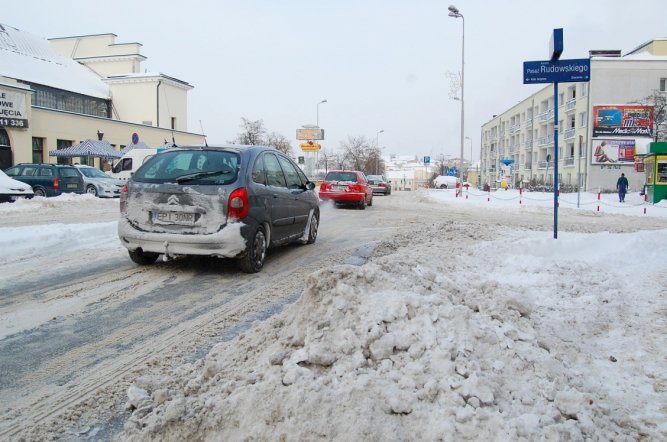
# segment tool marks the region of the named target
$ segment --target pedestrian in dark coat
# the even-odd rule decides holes
[[[628,185],[628,181],[623,172],[619,178],[618,177],[617,183],[617,187],[619,198],[619,202],[624,202],[624,199],[627,191]]]

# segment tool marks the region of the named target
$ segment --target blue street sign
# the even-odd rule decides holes
[[[424,156],[424,161],[423,159],[424,164],[429,164],[430,162],[430,156]]]
[[[590,79],[590,59],[572,59],[568,60],[530,61],[524,62],[524,84],[564,82],[588,82]]]

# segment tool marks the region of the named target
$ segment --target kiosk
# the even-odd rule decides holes
[[[667,200],[667,142],[652,142],[649,146],[649,152],[644,157],[643,162],[646,179],[646,183],[647,201],[654,204],[664,199]]]

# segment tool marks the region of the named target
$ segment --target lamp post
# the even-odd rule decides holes
[[[469,181],[470,177],[469,176],[469,171],[471,170],[473,161],[473,143],[471,138],[466,136],[465,139],[469,140],[470,142],[470,153],[471,153],[469,166],[468,169],[468,175],[466,180]]]
[[[464,58],[464,48],[465,28],[464,17],[454,5],[450,5],[448,8],[450,17],[462,19],[462,53],[461,76],[461,95],[460,99],[461,103],[461,123],[460,146],[459,179],[463,180],[463,173],[462,169],[463,167],[464,145]]]
[[[327,103],[327,99],[324,99],[317,103],[317,110],[316,125],[319,129],[319,105],[325,103]]]
[[[379,157],[380,152],[379,145],[379,134],[384,132],[384,129],[377,131],[376,136],[376,142],[375,146],[377,151],[376,155]],[[376,159],[376,175],[378,174],[377,169],[378,171],[378,164],[379,162],[377,157]]]

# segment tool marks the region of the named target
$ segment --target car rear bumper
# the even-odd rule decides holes
[[[324,192],[320,191],[319,194],[321,200],[329,201],[327,200],[338,202],[361,202],[365,198],[365,194],[360,192]]]
[[[28,199],[33,198],[34,194],[32,192],[28,194],[24,193],[8,193],[0,194],[0,202],[10,202],[25,198]]]
[[[216,233],[203,235],[164,233],[148,232],[142,231],[133,226],[126,218],[122,217],[118,223],[118,234],[122,245],[131,251],[141,250],[148,252],[163,254],[168,256],[191,255],[210,256],[232,258],[241,255],[246,249],[246,241],[242,235],[244,223],[234,223],[228,224]]]

